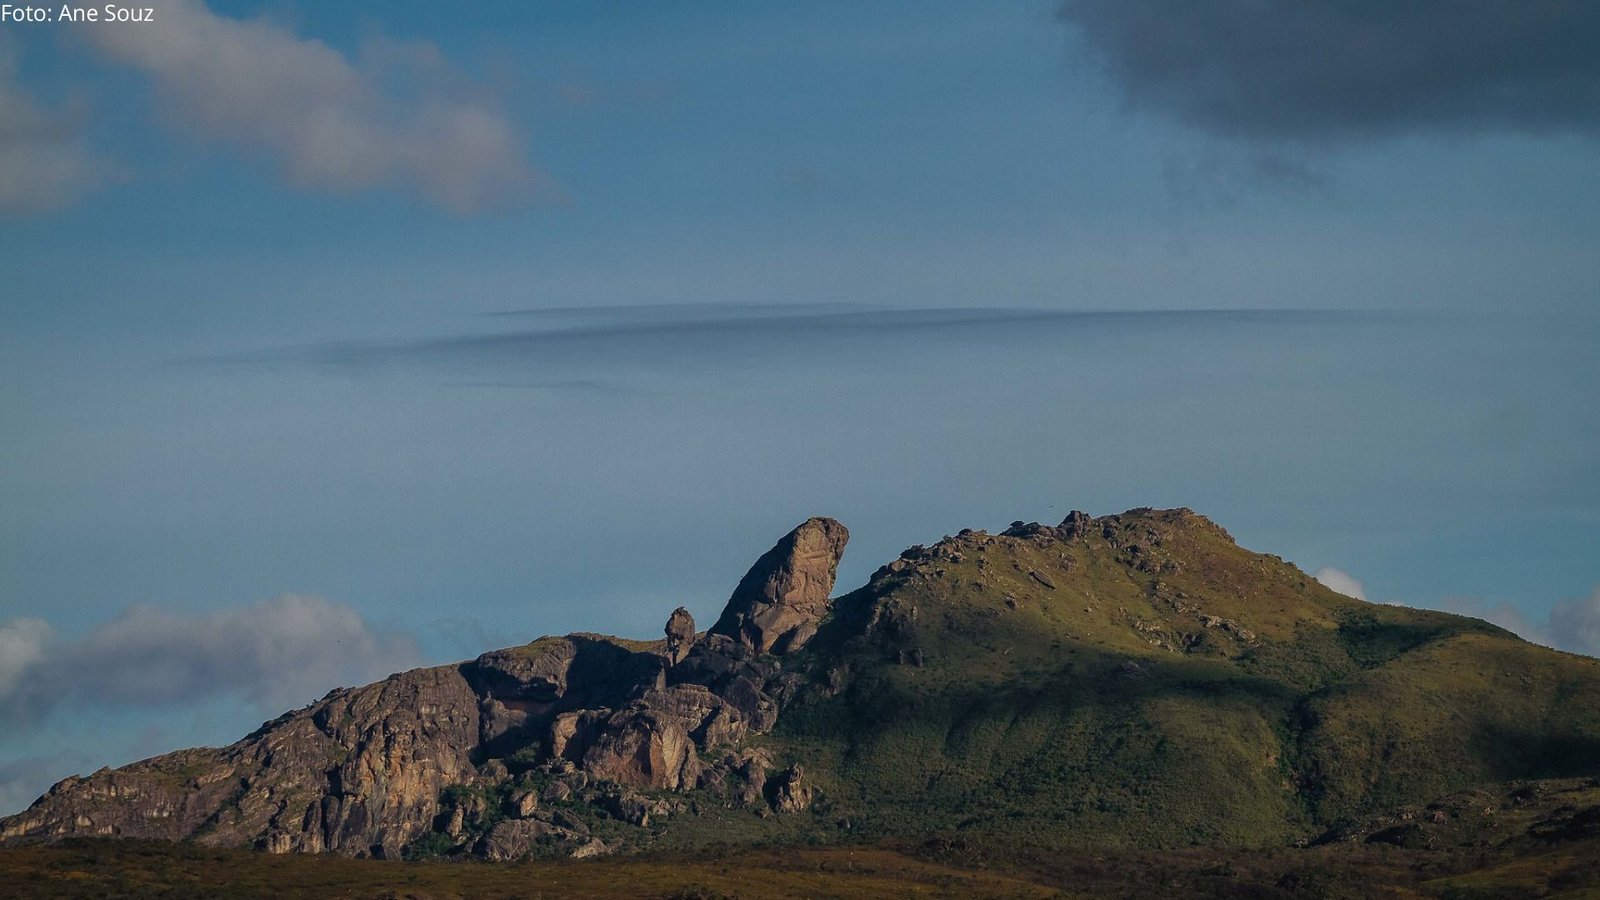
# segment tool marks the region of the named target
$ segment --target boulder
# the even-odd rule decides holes
[[[764,749],[748,749],[736,755],[732,754],[724,758],[724,763],[729,769],[738,773],[746,781],[739,797],[741,804],[748,806],[763,798],[768,779],[766,774],[772,763],[771,757]]]
[[[450,837],[459,837],[465,832],[465,809],[458,806],[452,809],[443,832]]]
[[[781,814],[791,814],[801,812],[809,808],[813,798],[813,790],[804,780],[803,768],[798,762],[782,773],[769,781],[773,810]]]
[[[590,743],[601,724],[612,712],[607,709],[583,710],[561,713],[550,723],[549,748],[551,756],[577,761]]]
[[[718,686],[717,694],[741,715],[750,730],[759,733],[768,732],[776,723],[779,711],[777,703],[763,691],[756,681],[745,675],[739,675]]]
[[[641,704],[659,713],[679,726],[701,747],[710,748],[738,743],[748,732],[748,721],[738,709],[703,685],[693,684],[679,684],[660,690],[647,691],[640,700]]]
[[[590,775],[628,786],[677,790],[693,787],[699,774],[699,759],[695,745],[683,727],[671,717],[646,707],[636,706],[615,713],[597,728],[581,758],[581,765]]]
[[[545,637],[525,646],[489,652],[479,656],[473,663],[474,673],[485,680],[493,695],[550,703],[560,699],[567,690],[569,673],[578,652],[577,644],[568,637]]]
[[[695,620],[686,608],[681,606],[673,611],[666,624],[665,631],[668,658],[673,665],[680,662],[687,656],[695,641]]]
[[[478,855],[493,861],[515,860],[528,854],[534,847],[539,838],[548,835],[554,835],[563,839],[571,839],[574,835],[552,824],[535,819],[507,819],[496,824],[479,842],[475,850]]]
[[[848,529],[834,519],[817,517],[807,520],[788,534],[756,562],[740,582],[711,632],[725,635],[756,652],[781,654],[798,650],[815,635],[817,625],[830,610],[830,598],[840,558],[849,537]]]
[[[1065,540],[1073,540],[1084,537],[1090,534],[1094,524],[1094,519],[1085,512],[1074,510],[1068,515],[1056,529],[1061,538]]]
[[[538,808],[539,799],[537,791],[528,789],[515,796],[512,801],[515,814],[517,818],[531,818]]]
[[[589,836],[590,828],[586,822],[571,812],[564,810],[555,810],[549,814],[549,821],[558,826],[566,829],[580,836]]]
[[[612,816],[620,821],[640,827],[648,827],[651,821],[651,814],[656,811],[652,802],[646,798],[632,793],[622,793],[608,796],[605,800],[606,809]]]

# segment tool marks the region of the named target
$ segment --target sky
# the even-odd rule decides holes
[[[651,637],[680,603],[708,623],[753,559],[808,515],[835,515],[853,531],[839,586],[853,587],[902,548],[960,530],[1146,506],[1190,506],[1223,524],[1246,547],[1280,555],[1355,597],[1475,614],[1567,651],[1600,655],[1600,246],[1600,5],[1552,0],[1386,3],[1136,2],[476,3],[151,0],[152,22],[0,22],[0,813],[21,809],[57,779],[188,745],[220,745],[330,689],[575,629]]]

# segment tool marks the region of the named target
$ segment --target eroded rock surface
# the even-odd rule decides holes
[[[784,537],[740,582],[723,616],[731,632],[697,636],[692,616],[681,606],[668,619],[663,641],[632,642],[589,633],[541,638],[529,644],[486,653],[468,663],[407,672],[359,689],[335,691],[307,708],[283,715],[229,748],[185,751],[61,782],[24,813],[0,821],[0,839],[52,839],[82,835],[201,840],[213,844],[397,858],[422,838],[492,859],[515,859],[538,847],[570,843],[573,851],[592,855],[608,850],[577,816],[540,807],[544,803],[586,803],[638,825],[673,808],[638,792],[683,791],[734,780],[744,785],[735,801],[766,808],[767,756],[737,749],[750,736],[773,728],[790,681],[763,652],[790,652],[805,644],[829,608],[829,593],[848,532],[832,519],[811,519]],[[787,809],[810,795],[781,781],[778,797]]]
[[[685,658],[694,644],[696,635],[694,619],[686,608],[679,606],[670,616],[665,628],[667,655],[670,663],[676,664]]]
[[[475,777],[471,752],[479,742],[478,699],[455,666],[410,671],[360,689],[336,691],[305,709],[279,717],[237,744],[218,750],[180,751],[127,766],[61,782],[25,812],[0,821],[0,838],[94,835],[170,839],[189,838],[224,846],[256,846],[276,852],[298,851],[390,856],[430,826],[443,787]]]
[[[819,517],[803,522],[760,558],[739,583],[712,632],[727,636],[758,653],[787,653],[800,649],[815,635],[818,624],[827,615],[839,561],[850,536],[847,529],[834,519]]]
[[[674,790],[693,785],[698,775],[699,765],[695,744],[681,725],[672,717],[639,702],[597,722],[576,760],[585,771],[596,777],[631,786]],[[573,758],[573,751],[568,749],[568,758]]]
[[[773,809],[780,814],[792,814],[801,812],[809,808],[813,799],[813,790],[805,780],[803,767],[796,763],[771,780],[772,800]]]

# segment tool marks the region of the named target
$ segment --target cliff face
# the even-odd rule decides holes
[[[225,748],[186,750],[59,783],[25,812],[0,821],[0,840],[48,840],[80,835],[191,839],[210,844],[366,856],[461,854],[508,860],[532,853],[583,856],[630,848],[803,835],[820,840],[958,832],[1010,839],[1151,846],[1276,844],[1335,833],[1352,821],[1512,778],[1600,777],[1600,662],[1537,648],[1478,620],[1360,602],[1329,591],[1289,563],[1239,548],[1225,530],[1189,510],[1136,510],[1097,518],[1074,512],[1057,526],[1018,522],[999,534],[971,530],[905,551],[854,592],[829,599],[847,531],[831,519],[810,519],[781,540],[743,577],[714,628],[699,633],[686,609],[672,612],[659,641],[630,641],[590,633],[545,638],[455,665],[405,672],[368,687],[336,691]]]
[[[479,742],[478,699],[457,666],[410,671],[364,688],[337,691],[305,709],[279,718],[240,742],[223,749],[186,750],[59,783],[27,811],[0,823],[0,837],[93,835],[199,839],[221,845],[254,845],[279,852],[291,851],[393,854],[429,826],[444,786],[473,779],[472,752]]]
[[[818,625],[828,613],[838,564],[850,535],[843,525],[832,519],[814,517],[794,529],[756,563],[741,580],[711,633],[726,636],[759,653],[786,653],[800,650],[815,635]]]
[[[736,748],[746,737],[772,729],[780,704],[767,691],[777,667],[756,657],[748,641],[723,635],[697,636],[686,609],[672,614],[660,642],[632,642],[589,633],[543,638],[529,645],[486,653],[469,663],[404,672],[366,687],[336,691],[304,709],[284,715],[228,748],[187,750],[59,783],[24,813],[0,821],[0,839],[50,838],[84,835],[186,839],[228,846],[249,845],[277,852],[324,852],[396,858],[408,844],[438,829],[473,838],[470,818],[493,821],[501,810],[461,808],[460,822],[445,805],[446,788],[465,786],[497,795],[513,776],[503,759],[541,763],[550,773],[577,775],[558,784],[597,804],[615,806],[624,818],[646,819],[652,803],[630,789],[684,792],[737,771],[746,782],[765,777],[766,757]],[[847,533],[831,519],[811,519],[778,543],[745,579],[752,584],[778,586],[755,599],[736,593],[729,606],[760,602],[780,610],[760,620],[790,637],[795,629],[816,631]],[[518,855],[541,838],[570,842],[575,850],[599,850],[579,821],[560,822],[523,796],[517,826],[483,834],[474,850],[498,858]],[[765,802],[759,793],[743,802]]]

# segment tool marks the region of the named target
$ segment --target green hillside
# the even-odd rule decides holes
[[[1424,802],[1463,788],[1518,779],[1600,774],[1600,662],[1540,648],[1476,619],[1357,601],[1330,591],[1284,560],[1240,549],[1220,527],[1189,511],[1140,510],[1053,529],[1020,525],[999,536],[970,531],[909,552],[865,587],[840,599],[816,643],[784,665],[804,668],[812,685],[788,707],[769,741],[779,754],[801,760],[822,789],[813,824],[819,833],[860,837],[950,831],[999,840],[1087,846],[1267,846],[1309,841],[1376,811]]]

